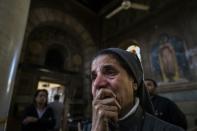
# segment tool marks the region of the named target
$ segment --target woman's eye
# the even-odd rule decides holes
[[[103,72],[104,72],[105,75],[112,76],[114,76],[119,72],[115,69],[110,67],[108,68],[104,68]]]
[[[115,71],[111,69],[112,70],[108,70],[107,69],[106,74],[111,75],[115,75],[116,73],[116,71]]]

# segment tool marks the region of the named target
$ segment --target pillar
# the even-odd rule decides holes
[[[4,131],[6,130],[6,126],[9,108],[10,108],[11,99],[13,91],[14,83],[17,67],[19,62],[20,54],[22,46],[24,35],[27,20],[30,2],[30,0],[1,0],[0,3],[0,56],[0,131]]]

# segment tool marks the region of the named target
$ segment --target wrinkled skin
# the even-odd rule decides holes
[[[134,99],[134,90],[137,90],[137,86],[134,82],[133,78],[128,75],[128,74],[119,63],[113,56],[108,54],[109,55],[101,55],[96,57],[93,61],[91,67],[92,90],[93,100],[92,104],[93,110],[92,127],[92,131],[107,131],[108,129],[108,122],[109,120],[115,122],[117,122],[118,119],[123,116],[132,108]]]

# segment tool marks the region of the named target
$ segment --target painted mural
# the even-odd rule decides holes
[[[181,39],[179,37],[173,36],[166,34],[161,34],[153,45],[151,52],[151,55],[152,69],[155,75],[156,75],[157,81],[164,82],[171,82],[184,81],[188,81],[189,77],[188,75],[189,73],[189,66],[185,52],[185,42]]]
[[[194,82],[195,81],[197,80],[197,46],[196,46],[191,49],[187,50],[186,54],[187,52],[187,56],[189,56],[189,62],[188,60],[190,67],[191,74],[191,78]]]

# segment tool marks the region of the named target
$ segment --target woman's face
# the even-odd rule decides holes
[[[125,69],[122,68],[119,63],[116,59],[109,55],[100,55],[102,56],[98,56],[92,63],[91,69],[92,83],[92,94],[94,98],[95,98],[98,91],[103,88],[111,90],[116,96],[117,101],[118,101],[122,108],[123,109],[130,107],[133,105],[134,93],[133,95],[135,89],[134,86],[134,82],[133,78],[130,78],[125,70]]]
[[[48,97],[46,92],[42,91],[40,91],[35,98],[35,100],[36,104],[40,105],[44,105],[43,106],[47,103],[47,97]]]

